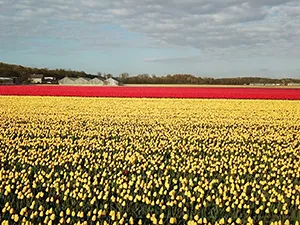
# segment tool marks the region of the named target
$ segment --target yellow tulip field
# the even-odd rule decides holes
[[[284,225],[300,223],[300,101],[263,100],[162,99],[53,97],[0,96],[0,224],[152,224],[280,224]]]

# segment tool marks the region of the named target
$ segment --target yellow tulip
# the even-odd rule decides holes
[[[170,224],[176,224],[177,223],[177,219],[173,217],[171,217],[170,220]]]

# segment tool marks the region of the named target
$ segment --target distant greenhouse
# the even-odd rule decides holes
[[[81,77],[74,80],[74,82],[75,85],[88,85],[89,84],[89,80],[91,79],[87,78],[83,78]]]
[[[68,77],[64,77],[64,78],[58,81],[59,85],[74,85],[75,84],[74,80],[75,82],[76,78]]]
[[[109,79],[105,80],[106,85],[111,86],[118,86],[119,84],[120,83],[116,80],[112,78],[107,78]]]
[[[104,85],[104,81],[98,78],[94,78],[90,80],[89,83],[89,84],[97,86],[103,86]]]
[[[93,78],[94,79],[79,77],[81,78],[65,77],[57,82],[61,85],[78,85],[95,86],[104,86],[102,85],[109,86],[118,86],[119,84],[120,83],[116,80],[112,78],[108,78],[110,79],[103,80],[97,77]]]

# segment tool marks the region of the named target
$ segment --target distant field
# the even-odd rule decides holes
[[[110,87],[106,86],[102,87],[97,86],[44,86],[2,86],[0,89],[0,95],[41,96],[68,96],[91,97],[114,97],[137,98],[187,98],[232,99],[281,99],[300,100],[300,89],[284,88],[262,88],[220,87],[193,87],[155,86],[146,86],[140,87],[136,86],[132,87],[133,86]]]
[[[127,84],[123,86],[134,87],[212,87],[231,88],[281,88],[296,89],[300,89],[300,86],[269,86],[251,85],[207,85],[187,84]]]

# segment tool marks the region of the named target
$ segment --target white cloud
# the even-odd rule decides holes
[[[68,39],[86,40],[91,45],[105,36],[96,29],[90,28],[88,24],[114,24],[134,32],[144,35],[162,46],[172,45],[179,46],[187,46],[199,49],[201,53],[209,56],[219,55],[219,57],[240,57],[252,55],[268,56],[281,55],[292,57],[300,55],[300,0],[294,0],[171,0],[166,1],[156,0],[117,0],[113,1],[107,0],[63,0],[28,0],[24,1],[10,0],[0,0],[0,39],[20,36],[29,37],[36,37],[41,36]],[[121,37],[111,41],[101,42],[118,46],[127,45]]]
[[[194,62],[200,63],[203,59],[203,57],[201,56],[189,56],[185,57],[174,57],[156,58],[148,58],[144,59],[144,62],[155,63],[183,63],[181,62],[190,63],[196,63]]]
[[[128,16],[132,14],[129,9],[113,9],[109,11],[114,15],[119,16]]]

